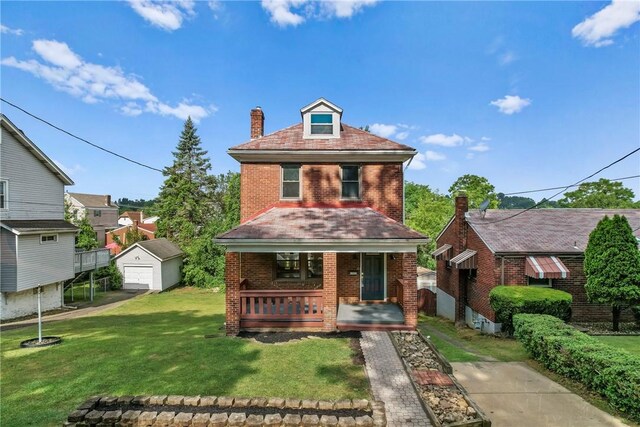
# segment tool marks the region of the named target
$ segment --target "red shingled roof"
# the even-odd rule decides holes
[[[289,241],[312,240],[322,240],[326,241],[375,239],[379,240],[392,239],[403,239],[417,240],[427,239],[423,235],[388,217],[370,208],[285,208],[275,207],[247,222],[229,231],[218,236],[217,239],[248,240],[278,240]]]
[[[303,124],[300,123],[273,133],[230,148],[230,150],[360,150],[364,151],[375,150],[384,150],[415,151],[412,147],[394,142],[390,140],[350,126],[345,124],[341,124],[341,134],[340,138],[317,139],[303,138]]]

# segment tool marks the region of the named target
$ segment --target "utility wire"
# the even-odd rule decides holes
[[[520,191],[519,192],[503,193],[506,196],[531,193],[541,192],[562,189],[566,189],[574,187],[579,186],[579,184],[572,184],[574,185],[547,188],[534,190]],[[631,176],[624,177],[611,179],[606,178],[610,181],[620,181],[637,178],[640,178],[640,175],[635,175]]]
[[[485,221],[477,222],[471,222],[471,224],[479,224],[486,225],[493,224],[509,220],[538,207],[544,203],[565,192],[569,188],[576,186],[585,181],[605,170],[629,157],[634,154],[640,151],[640,147],[633,150],[622,157],[607,165],[601,168],[595,172],[588,176],[578,181],[574,184],[564,187],[558,192],[553,195],[547,199],[547,198],[542,199],[541,201],[530,207],[514,214],[510,216],[492,221],[484,222]]]
[[[33,118],[40,121],[53,128],[93,147],[124,160],[145,168],[159,172],[163,172],[162,170],[137,161],[100,146],[74,134],[62,128],[57,126],[46,120],[7,100],[1,97],[0,98],[1,101],[19,110]]]

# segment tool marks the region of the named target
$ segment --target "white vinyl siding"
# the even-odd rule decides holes
[[[116,265],[124,277],[130,267],[147,267],[152,269],[151,278],[152,276],[151,286],[144,286],[137,283],[128,283],[124,281],[123,289],[149,289],[159,291],[163,291],[176,284],[180,281],[181,276],[182,258],[178,257],[162,262],[140,247],[136,247],[116,258]]]
[[[40,244],[40,234],[18,236],[17,261],[17,291],[34,288],[38,286],[66,280],[74,277],[75,232],[69,233],[58,233],[58,244]]]
[[[0,228],[0,254],[1,258],[0,267],[0,291],[3,292],[15,291],[17,284],[17,262],[16,255],[17,249],[16,244],[17,240],[17,236],[7,230]]]
[[[64,219],[64,184],[48,169],[8,132],[2,127],[0,150],[0,170],[4,179],[10,182],[9,195],[7,201],[9,209],[0,211],[0,219]]]
[[[164,290],[169,288],[177,284],[181,281],[182,275],[182,262],[183,262],[181,257],[177,257],[169,260],[164,261],[162,264],[162,289]]]
[[[128,288],[138,287],[142,289],[151,289],[153,285],[153,266],[146,266],[131,265],[127,266],[124,266],[124,271],[123,278],[124,282]]]

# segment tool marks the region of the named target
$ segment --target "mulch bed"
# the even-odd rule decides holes
[[[366,363],[363,352],[361,346],[359,338],[351,338],[349,345],[352,351],[352,364],[359,366],[364,366]]]
[[[362,334],[358,331],[334,332],[263,332],[253,332],[243,331],[239,333],[238,337],[252,339],[265,344],[273,344],[286,343],[295,340],[299,340],[309,338],[321,338],[325,339],[330,338],[351,338],[360,339]]]
[[[573,326],[577,329],[590,335],[609,335],[613,336],[618,335],[636,335],[640,336],[640,327],[634,322],[620,322],[619,327],[620,331],[612,331],[612,322],[569,322]]]

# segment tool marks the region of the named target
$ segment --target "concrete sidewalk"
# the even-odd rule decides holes
[[[90,305],[56,314],[44,315],[42,318],[43,323],[59,321],[78,318],[96,314],[110,309],[118,307],[132,299],[145,294],[154,292],[152,291],[124,291],[112,302],[103,303],[99,305]],[[37,317],[9,323],[0,324],[0,331],[4,331],[22,328],[34,325],[37,325],[38,321]]]
[[[492,427],[582,427],[627,426],[623,422],[590,404],[580,397],[532,369],[522,362],[469,362],[467,363],[451,363],[455,376],[481,408],[492,421]]]

